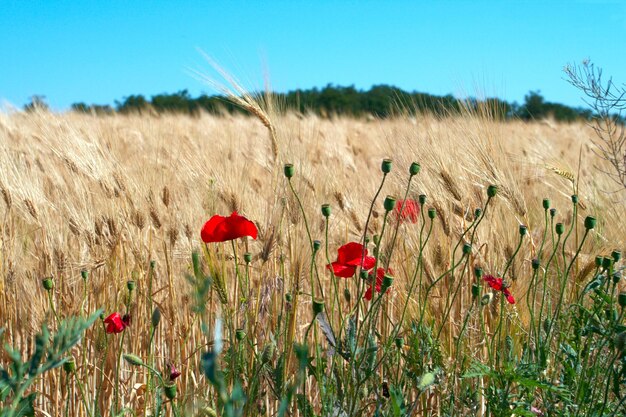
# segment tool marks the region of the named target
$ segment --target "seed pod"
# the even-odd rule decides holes
[[[161,313],[159,308],[157,306],[153,311],[151,318],[151,323],[153,328],[155,328],[159,325],[161,318]]]
[[[252,254],[248,252],[245,252],[243,256],[245,262],[248,264],[251,262],[252,258]]]
[[[387,212],[389,212],[393,210],[395,206],[396,202],[395,198],[391,196],[387,196],[384,201],[384,207]]]
[[[293,164],[285,164],[284,167],[284,173],[285,177],[289,179],[293,177],[294,173],[294,168]]]
[[[314,316],[316,316],[322,312],[324,308],[324,301],[319,299],[315,299],[314,301],[313,299],[312,307]]]
[[[546,198],[544,198],[542,204],[544,209],[547,210],[550,208],[550,200]]]
[[[492,198],[496,196],[497,195],[498,187],[495,185],[489,185],[487,189],[487,194],[489,198]]]
[[[171,384],[166,384],[164,387],[164,393],[167,398],[171,400],[172,400],[176,397],[177,393],[177,388],[175,383],[169,383]]]
[[[70,356],[63,365],[63,368],[66,373],[71,373],[75,372],[76,368],[76,366],[74,358]]]
[[[596,224],[596,218],[595,218],[591,216],[587,216],[584,221],[584,225],[587,230],[591,230],[595,228]]]
[[[54,287],[54,281],[52,277],[49,277],[42,280],[42,282],[43,288],[47,291],[51,291]]]
[[[414,162],[410,165],[409,172],[411,176],[417,175],[420,171],[421,167],[419,163]]]
[[[330,216],[331,212],[331,208],[329,204],[323,204],[321,207],[321,211],[323,216],[327,218]]]
[[[382,162],[381,167],[381,171],[385,174],[391,172],[392,166],[392,160],[390,159],[384,159]]]
[[[557,234],[558,235],[562,235],[564,232],[564,227],[563,223],[557,223],[555,226],[555,230]]]

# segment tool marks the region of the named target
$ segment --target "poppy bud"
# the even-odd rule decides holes
[[[551,208],[549,211],[551,217],[554,218],[556,214],[557,211],[556,208]]]
[[[527,227],[524,225],[520,225],[519,228],[519,232],[520,236],[525,236],[527,233]]]
[[[324,301],[319,299],[315,299],[314,301],[313,299],[312,307],[314,315],[315,316],[316,316],[322,312],[324,308]]]
[[[387,196],[384,201],[384,207],[387,212],[389,212],[393,210],[395,206],[396,202],[395,198],[391,196]]]
[[[427,196],[424,194],[420,194],[418,197],[418,201],[421,206],[423,206],[425,203],[427,199]]]
[[[596,267],[600,267],[602,265],[603,257],[599,255],[597,255],[595,259],[595,265]]]
[[[395,344],[398,349],[402,349],[402,348],[404,344],[404,338],[402,337],[396,337],[395,340]]]
[[[74,372],[76,368],[76,366],[74,358],[70,356],[64,363],[63,366],[64,371],[69,374]]]
[[[368,245],[370,241],[370,237],[369,236],[365,236],[364,242],[366,246]]]
[[[604,257],[602,263],[602,267],[606,269],[608,269],[612,266],[613,262],[613,259],[609,257]]]
[[[471,290],[472,296],[473,298],[477,298],[479,296],[480,292],[480,287],[477,283],[473,283],[472,286]]]
[[[287,293],[286,295],[285,293],[285,299],[287,302],[291,302],[292,301],[292,297],[291,293]]]
[[[572,203],[577,204],[579,200],[578,195],[575,194],[571,196],[571,199]]]
[[[313,249],[316,253],[320,248],[321,246],[321,242],[318,240],[314,240],[313,243]]]
[[[481,299],[481,305],[484,306],[490,304],[493,299],[494,296],[492,292],[487,292]]]
[[[542,204],[544,209],[547,210],[550,208],[550,200],[546,198],[544,198]]]
[[[251,262],[252,258],[252,254],[249,252],[245,252],[243,256],[245,263],[248,264]]]
[[[82,269],[84,270],[81,270],[81,277],[85,282],[88,278],[88,271],[86,269]]]
[[[545,333],[547,334],[550,329],[551,325],[551,323],[550,319],[545,319],[543,323],[543,328]]]
[[[245,337],[245,331],[242,329],[237,329],[235,333],[236,338],[238,341],[242,341]]]
[[[616,286],[621,280],[621,276],[622,277],[621,273],[618,271],[619,272],[615,272],[612,277],[613,282]]]
[[[49,277],[42,280],[42,282],[43,288],[47,291],[51,291],[54,287],[54,281],[52,277]]]
[[[595,218],[591,216],[587,216],[584,221],[584,225],[587,230],[591,230],[595,228],[596,224],[596,218]]]
[[[483,275],[483,269],[480,267],[475,267],[474,269],[474,273],[477,279],[481,279]]]
[[[498,187],[495,185],[489,185],[487,189],[487,194],[489,198],[492,198],[496,196],[497,195]]]
[[[362,269],[360,272],[360,278],[366,280],[368,277],[368,275],[367,271]]]
[[[471,253],[472,247],[469,243],[465,243],[462,248],[462,253],[465,255],[469,255]]]
[[[329,204],[323,204],[321,207],[321,211],[323,216],[327,218],[330,216],[331,212],[331,208]]]
[[[351,294],[348,288],[344,288],[344,292],[343,293],[344,297],[349,304],[351,300]]]
[[[123,357],[125,361],[134,366],[143,366],[144,362],[137,356],[133,354],[124,354]]]
[[[481,216],[482,212],[482,209],[480,208],[476,208],[474,212],[474,218],[477,219]]]
[[[383,292],[387,289],[391,287],[392,284],[394,279],[391,275],[385,274],[383,278],[381,292]]]
[[[533,258],[531,262],[532,268],[534,270],[538,270],[540,266],[540,262],[538,258]]]
[[[294,169],[293,164],[285,164],[284,167],[284,173],[285,177],[289,179],[293,177],[294,173]]]
[[[373,241],[375,245],[379,245],[380,241],[380,239],[379,235],[375,234],[373,237]]]
[[[611,255],[613,258],[615,263],[619,262],[621,258],[621,252],[619,250],[615,250],[613,251],[612,251]]]
[[[391,171],[392,167],[392,160],[390,159],[385,159],[382,161],[381,168],[382,172],[385,174],[389,173]]]
[[[131,293],[135,288],[136,286],[135,281],[131,280],[127,281],[127,288]]]
[[[154,270],[156,266],[156,262],[155,260],[151,260],[150,263],[150,269],[153,270]]]
[[[435,218],[437,213],[435,208],[429,208],[428,211],[428,216],[431,220]]]
[[[626,292],[620,292],[620,294],[618,296],[618,304],[621,306],[619,307],[625,308],[626,306]]]
[[[153,312],[151,318],[151,323],[153,328],[155,328],[159,325],[161,318],[161,313],[159,308],[157,307],[156,307]]]
[[[164,393],[167,398],[171,400],[172,400],[176,397],[177,393],[177,388],[175,383],[169,383],[164,386]]]
[[[419,163],[414,162],[410,165],[409,172],[411,176],[417,175],[420,171],[421,167]]]
[[[564,227],[563,223],[557,223],[555,226],[555,230],[557,234],[558,235],[562,235],[564,232]]]

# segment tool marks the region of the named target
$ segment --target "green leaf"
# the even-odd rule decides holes
[[[418,384],[418,388],[423,391],[424,390],[429,387],[435,383],[435,373],[433,372],[429,372],[422,375]]]
[[[461,378],[471,378],[487,376],[491,374],[491,370],[488,366],[478,362],[473,362],[470,366],[469,371],[461,376]]]
[[[32,393],[27,396],[21,399],[18,406],[13,414],[13,417],[20,417],[24,416],[29,417],[34,417],[35,413],[34,406],[33,404],[37,393]]]

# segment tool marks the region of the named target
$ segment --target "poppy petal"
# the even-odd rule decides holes
[[[342,264],[338,262],[334,262],[327,266],[327,268],[332,270],[335,276],[346,278],[350,278],[354,275],[356,271],[356,267]]]
[[[363,246],[359,243],[355,242],[351,242],[341,246],[338,250],[338,257],[337,261],[341,263],[355,266],[359,265],[361,259],[363,255]],[[367,249],[365,249],[365,255],[367,255]]]
[[[505,288],[503,291],[503,293],[507,300],[510,304],[515,304],[515,300],[514,298],[508,289],[509,288]]]
[[[366,270],[370,270],[371,269],[375,266],[376,262],[376,258],[368,256],[366,256],[363,261],[362,265],[362,269]]]
[[[371,286],[369,286],[366,291],[364,297],[366,300],[371,301],[372,297],[372,290]]]
[[[236,239],[242,237],[249,236],[256,240],[258,235],[258,230],[255,224],[251,221],[235,212],[228,217],[224,217],[219,215],[215,215],[205,223],[201,231],[201,238],[205,243],[220,242]]]

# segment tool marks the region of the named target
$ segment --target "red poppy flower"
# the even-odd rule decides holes
[[[246,236],[256,239],[258,234],[257,228],[253,222],[240,215],[235,211],[228,217],[224,217],[219,215],[215,215],[204,224],[201,231],[201,237],[203,241],[207,243],[216,242],[222,242],[231,240]]]
[[[381,267],[379,267],[376,271],[376,277],[375,288],[377,293],[380,293],[382,288],[383,279],[385,274],[385,270]],[[371,284],[370,286],[369,284],[365,294],[363,297],[369,301],[373,298],[372,297],[373,293]],[[390,268],[386,271],[391,274],[393,273]],[[370,278],[372,278],[372,273],[370,273]]]
[[[483,277],[485,282],[493,289],[497,291],[501,291],[507,300],[511,304],[515,304],[515,300],[510,291],[509,288],[504,286],[503,282],[503,278],[497,278],[491,275],[487,275]]]
[[[367,248],[363,253],[364,247],[359,243],[355,242],[351,242],[338,248],[338,260],[326,266],[328,270],[332,269],[335,276],[346,278],[352,277],[356,273],[356,268],[360,265],[364,270],[368,270],[374,267],[376,260],[374,257],[367,256]]]
[[[115,312],[110,315],[103,320],[106,325],[106,333],[121,333],[126,327],[130,326],[130,316],[127,314],[122,317],[119,313]]]
[[[170,369],[169,380],[172,381],[173,381],[181,375],[181,372],[177,369],[175,367],[172,363],[169,363],[168,365]]]
[[[417,223],[420,212],[420,206],[418,202],[411,199],[405,200],[398,200],[395,207],[394,214],[395,216],[400,222],[407,221],[407,220],[413,223]]]

